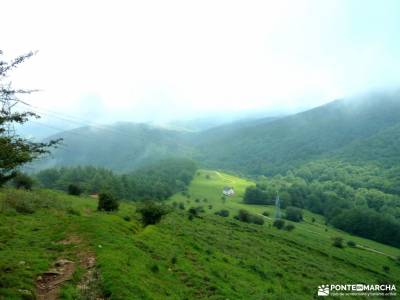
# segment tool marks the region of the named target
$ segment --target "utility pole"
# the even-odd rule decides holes
[[[280,201],[279,195],[277,192],[275,203],[275,220],[277,220],[281,219]]]

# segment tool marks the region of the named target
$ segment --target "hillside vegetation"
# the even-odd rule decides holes
[[[106,169],[89,166],[81,167],[68,167],[47,169],[39,172],[34,176],[40,186],[47,188],[68,191],[71,185],[75,186],[83,193],[88,194],[104,192],[109,192],[122,199],[137,201],[140,200],[164,200],[175,193],[185,189],[192,179],[197,168],[196,164],[193,161],[185,159],[167,159],[154,162],[133,172],[122,175]]]
[[[0,194],[1,207],[0,238],[0,294],[5,299],[34,298],[36,277],[49,270],[57,259],[66,258],[76,264],[76,270],[71,279],[63,284],[60,293],[61,299],[73,299],[82,295],[118,299],[308,299],[313,298],[321,282],[388,282],[399,285],[400,265],[395,261],[400,251],[392,247],[349,235],[325,225],[321,217],[305,211],[303,222],[296,223],[293,231],[280,230],[270,225],[272,221],[266,216],[264,225],[249,224],[233,219],[239,210],[244,208],[255,214],[267,211],[273,214],[273,207],[262,205],[247,205],[240,202],[246,187],[255,183],[219,172],[200,170],[184,195],[178,193],[170,199],[168,203],[183,203],[187,209],[176,208],[166,215],[159,224],[143,227],[134,203],[122,203],[118,212],[108,213],[96,211],[97,201],[91,198],[67,196],[60,192],[42,190],[33,192],[3,189]],[[356,246],[340,248],[332,246],[332,236],[353,241]],[[224,200],[221,196],[222,188],[227,185],[233,186],[237,194]],[[202,205],[204,209],[197,217],[190,219],[189,208]],[[230,212],[229,217],[221,217],[213,213],[224,208]],[[90,268],[81,262],[90,257],[95,262]],[[28,211],[23,208],[33,203]]]
[[[65,146],[54,152],[51,158],[44,159],[33,166],[36,170],[51,167],[88,165],[110,169],[118,172],[127,173],[160,159],[171,157],[189,157],[200,163],[202,167],[217,168],[253,176],[258,175],[272,176],[278,174],[285,175],[287,171],[292,170],[312,162],[322,160],[335,163],[346,162],[358,167],[366,164],[372,167],[379,167],[385,178],[388,169],[393,173],[400,160],[400,129],[400,97],[398,93],[391,94],[376,94],[357,99],[338,100],[310,110],[293,115],[279,118],[267,118],[223,125],[200,132],[189,132],[169,130],[142,124],[120,123],[105,128],[87,127],[64,132],[54,137],[63,137]],[[114,151],[117,144],[119,151]]]

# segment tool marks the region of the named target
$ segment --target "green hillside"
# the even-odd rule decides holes
[[[351,100],[338,100],[320,107],[264,124],[260,123],[233,131],[219,133],[212,129],[199,134],[197,141],[199,155],[197,159],[206,165],[215,168],[238,171],[248,174],[259,174],[268,175],[281,174],[302,164],[321,158],[345,157],[352,161],[364,162],[366,161],[383,162],[387,165],[394,161],[399,161],[399,153],[398,127],[400,123],[400,103],[398,95],[384,96],[376,95],[365,99]],[[362,149],[362,156],[353,155]]]
[[[51,156],[33,165],[34,169],[65,166],[88,165],[107,168],[119,172],[129,172],[151,162],[168,157],[185,157],[194,159],[207,168],[219,168],[250,175],[267,175],[284,174],[289,170],[318,159],[346,160],[351,163],[361,164],[366,163],[377,164],[385,168],[393,166],[393,162],[399,162],[399,146],[400,106],[399,95],[395,93],[390,95],[372,95],[359,99],[338,100],[310,110],[286,117],[251,120],[227,124],[199,132],[187,132],[155,127],[143,124],[121,123],[100,127],[86,127],[64,132],[56,136],[64,138],[64,145],[53,152]],[[114,151],[117,144],[119,151]]]
[[[92,127],[84,127],[60,133],[49,138],[62,138],[63,142],[60,148],[54,150],[50,156],[44,158],[32,166],[35,170],[53,167],[87,165],[98,167],[102,167],[119,172],[129,172],[153,161],[171,157],[182,156],[190,156],[192,150],[184,141],[185,132],[170,130],[156,127],[144,124],[128,123],[118,123],[110,126]],[[118,145],[118,151],[116,151],[116,145]]]
[[[400,267],[395,258],[400,255],[399,249],[349,235],[325,225],[321,217],[307,212],[302,223],[296,223],[293,231],[279,230],[271,226],[271,219],[265,218],[265,225],[249,224],[237,221],[233,217],[239,209],[244,208],[256,214],[266,211],[273,213],[273,207],[241,204],[241,197],[246,187],[255,183],[220,172],[199,170],[184,196],[180,193],[169,199],[168,203],[183,203],[187,209],[176,208],[166,215],[159,224],[142,227],[135,203],[123,203],[117,213],[96,212],[97,201],[91,198],[67,196],[60,192],[41,190],[31,192],[3,189],[0,193],[0,299],[32,299],[35,292],[35,281],[37,277],[52,268],[53,263],[61,258],[71,260],[75,266],[75,272],[71,279],[63,283],[60,293],[61,299],[78,299],[81,292],[86,300],[94,296],[112,299],[310,299],[315,297],[318,285],[329,283],[347,283],[362,282],[369,283],[388,282],[399,285]],[[331,238],[338,236],[354,241],[357,247],[333,248]],[[205,210],[192,220],[188,219],[188,209],[202,205]],[[221,198],[222,188],[227,185],[232,186],[236,192],[235,197]],[[213,213],[221,208],[231,211],[228,218],[218,216]]]

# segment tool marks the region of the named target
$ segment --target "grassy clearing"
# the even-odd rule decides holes
[[[0,212],[0,299],[33,299],[35,278],[50,267],[57,258],[64,257],[76,261],[82,252],[91,251],[96,254],[97,268],[100,274],[99,285],[103,295],[111,299],[309,299],[315,297],[318,285],[328,283],[366,283],[387,282],[400,284],[400,266],[387,256],[369,251],[348,247],[342,249],[331,247],[331,237],[338,235],[395,257],[400,254],[398,249],[342,233],[329,227],[327,233],[322,219],[309,213],[305,213],[305,221],[297,225],[294,231],[289,232],[270,227],[268,219],[264,226],[242,223],[231,218],[239,208],[245,208],[259,214],[266,210],[273,212],[271,207],[249,206],[241,203],[241,194],[251,182],[211,171],[201,171],[189,188],[190,200],[180,194],[172,197],[169,202],[184,202],[187,208],[202,204],[205,209],[200,218],[189,220],[187,212],[177,209],[162,219],[161,223],[142,228],[134,204],[123,203],[117,213],[96,212],[96,201],[90,198],[73,197],[51,191],[25,192],[23,197],[45,197],[55,204],[47,207],[37,206],[33,212],[24,214],[8,209]],[[61,290],[60,299],[79,299],[77,285],[84,273],[79,269],[74,278]],[[233,185],[238,194],[222,203],[221,192],[224,185]],[[58,242],[77,235],[83,242],[76,244],[64,244]],[[232,214],[227,218],[216,216],[214,212],[223,208],[230,210]],[[3,204],[6,191],[1,191],[0,199]],[[315,224],[310,221],[312,217],[316,218]],[[383,266],[389,267],[389,271],[384,271]]]

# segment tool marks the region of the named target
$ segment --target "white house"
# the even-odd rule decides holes
[[[233,196],[235,193],[233,187],[229,187],[227,186],[225,187],[224,187],[223,191],[223,195],[228,196]]]

